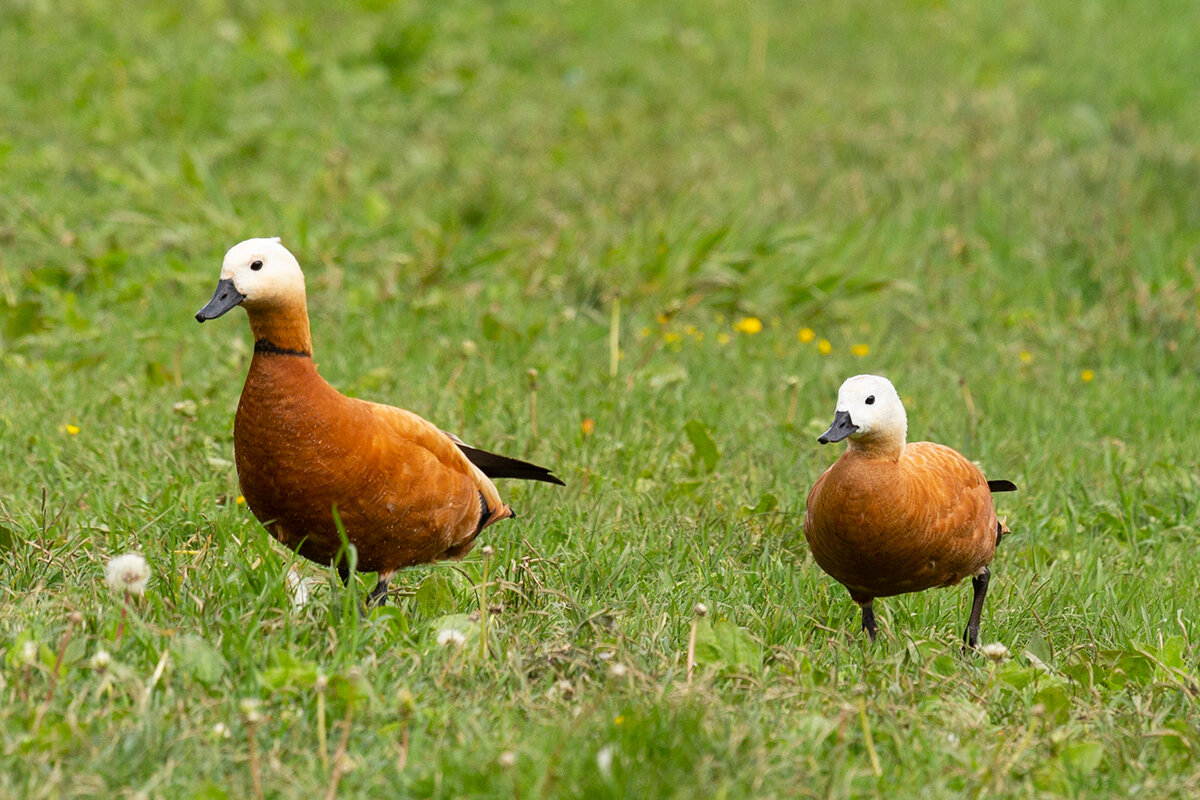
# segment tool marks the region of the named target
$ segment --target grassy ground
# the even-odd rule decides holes
[[[839,3],[833,8],[777,2],[359,4],[198,2],[128,8],[18,0],[0,7],[0,797],[10,797],[538,797],[1172,797],[1199,793],[1196,402],[1200,228],[1200,19],[1193,3]],[[402,573],[395,604],[363,620],[324,568],[293,564],[316,584],[310,604],[294,610],[285,580],[291,560],[238,504],[230,429],[250,342],[241,311],[200,329],[191,316],[211,293],[225,248],[250,235],[281,235],[307,269],[318,364],[345,392],[406,406],[477,443],[554,467],[569,487],[502,486],[521,517],[487,532],[496,555]],[[843,378],[866,370],[889,375],[907,402],[911,436],[954,445],[1023,490],[999,501],[1014,532],[997,555],[982,635],[1013,652],[1000,664],[958,654],[969,587],[880,601],[880,642],[866,647],[849,597],[812,563],[800,527],[807,488],[837,452],[817,445]],[[145,596],[124,604],[102,581],[108,558],[139,549],[155,571]],[[685,653],[695,624],[699,665],[689,684]],[[462,650],[436,641],[451,626],[468,637]],[[614,319],[622,358],[609,374]]]

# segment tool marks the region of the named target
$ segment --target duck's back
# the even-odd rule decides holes
[[[349,540],[358,548],[359,570],[390,573],[401,567],[464,554],[482,526],[507,514],[492,483],[474,468],[448,436],[418,416],[402,410],[345,397],[323,380],[309,358],[285,355],[256,355],[249,371],[235,420],[235,456],[243,495],[252,511],[280,541],[316,562],[329,563],[342,544],[331,512],[335,505]],[[483,519],[484,497],[486,493],[490,515]]]
[[[996,543],[996,516],[986,480],[979,468],[951,448],[928,442],[907,443],[897,460],[869,457],[851,448],[818,479],[808,497],[804,531],[817,564],[849,589],[856,602],[956,583],[990,563]]]

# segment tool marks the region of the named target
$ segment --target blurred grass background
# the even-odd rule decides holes
[[[0,6],[0,457],[1,792],[11,796],[252,797],[249,738],[255,738],[264,796],[326,793],[335,774],[317,757],[315,674],[331,675],[329,754],[351,714],[342,796],[941,796],[1186,796],[1197,791],[1196,494],[1197,239],[1200,232],[1200,12],[1193,3],[849,2],[830,7],[779,2],[269,3],[54,4],[19,0]],[[317,360],[328,380],[348,393],[405,406],[476,443],[553,466],[570,487],[501,486],[522,519],[490,530],[489,595],[496,604],[489,659],[437,647],[437,631],[460,625],[478,648],[483,560],[409,571],[397,580],[413,594],[361,624],[334,590],[293,611],[284,581],[289,561],[237,503],[230,429],[250,342],[239,313],[199,329],[191,316],[214,288],[222,253],[239,239],[279,234],[306,267]],[[889,375],[907,403],[911,438],[947,442],[1023,489],[1000,502],[1014,533],[998,553],[982,638],[1006,643],[1015,658],[998,666],[956,655],[970,591],[958,589],[882,601],[880,644],[862,647],[854,604],[810,561],[800,528],[806,490],[837,453],[816,446],[843,378],[864,370]],[[145,552],[157,574],[119,649],[114,642],[121,604],[100,581],[106,558],[131,548]],[[683,656],[698,600],[713,611],[701,628],[701,671],[688,689]],[[619,298],[620,369],[609,376],[609,339]],[[240,700],[263,700],[265,722],[248,725]],[[113,668],[89,666],[99,648],[113,651]]]

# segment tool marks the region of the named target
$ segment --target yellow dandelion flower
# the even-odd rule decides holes
[[[1095,374],[1093,370],[1089,369],[1084,369],[1080,375],[1081,380],[1086,383],[1091,382],[1095,378]]]
[[[655,318],[657,323],[660,325],[665,325],[669,321],[669,317],[662,313],[658,313]]]
[[[235,500],[236,505],[244,505],[246,501],[244,495],[238,495]]]
[[[854,356],[860,357],[864,357],[868,355],[870,350],[869,345],[865,344],[858,344],[851,346],[850,351]]]
[[[617,715],[613,721],[616,726],[622,725],[625,719],[623,715]]]
[[[757,334],[763,330],[763,323],[757,317],[750,316],[739,319],[733,326],[736,331],[750,335]]]
[[[639,338],[643,339],[647,338],[651,335],[652,331],[649,327],[643,327],[638,331]]]
[[[581,423],[581,432],[585,437],[590,436],[594,433],[595,423],[593,419],[589,418],[585,418]]]
[[[72,424],[66,424],[63,429],[66,433],[73,436],[79,434],[82,428]]]
[[[699,341],[703,339],[703,333],[694,325],[689,324],[684,327],[684,334]]]
[[[722,333],[718,333],[717,338],[718,343],[722,344],[726,344],[730,342],[731,338],[729,334],[725,332],[720,332]]]
[[[799,330],[797,337],[800,342],[804,344],[811,343],[816,337],[815,333],[811,328],[805,327]]]
[[[676,344],[681,342],[683,337],[679,333],[671,331],[666,333],[663,340],[668,344]]]
[[[1024,364],[1030,364],[1033,360],[1034,356],[1030,351],[1026,350],[1022,350],[1018,355],[1020,361]]]
[[[817,345],[819,353],[823,355],[829,355],[832,351],[832,343],[827,339],[823,338],[819,340]]]

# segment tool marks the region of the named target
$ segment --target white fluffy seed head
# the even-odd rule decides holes
[[[991,660],[999,662],[1009,656],[1010,652],[1004,644],[998,642],[994,642],[980,646],[980,653]]]
[[[90,660],[90,666],[98,671],[103,671],[109,667],[112,661],[111,653],[103,649],[98,649],[93,655]]]
[[[436,640],[438,645],[449,648],[458,648],[463,646],[466,641],[466,635],[460,630],[453,628],[446,628],[439,633]]]
[[[118,594],[128,593],[132,595],[140,596],[144,594],[150,574],[150,568],[145,558],[137,553],[127,553],[110,560],[106,566],[105,575],[106,581],[111,589]]]

